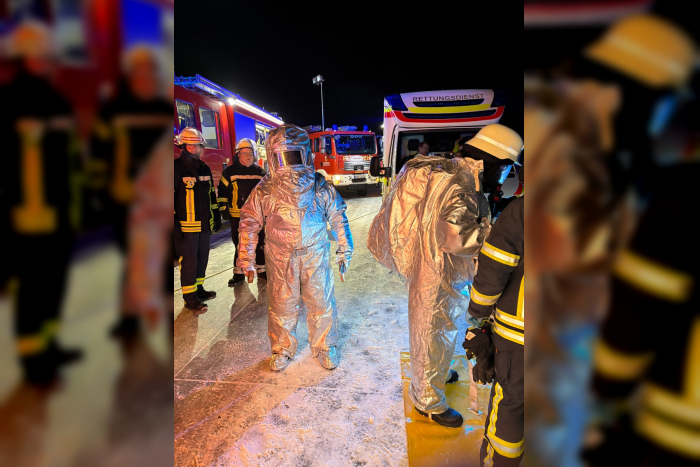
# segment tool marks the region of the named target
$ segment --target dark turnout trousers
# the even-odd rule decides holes
[[[197,232],[183,233],[182,236],[175,235],[177,255],[179,254],[181,282],[183,297],[186,304],[191,304],[196,301],[196,296],[197,286],[203,285],[207,266],[210,248],[210,239],[211,233],[209,229],[206,229],[202,232]]]

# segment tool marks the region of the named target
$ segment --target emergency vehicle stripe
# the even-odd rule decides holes
[[[257,179],[259,180],[263,178],[263,176],[259,175],[236,175],[230,177],[231,181],[233,181],[239,179]]]
[[[642,398],[642,404],[647,408],[666,417],[664,418],[677,420],[682,424],[693,426],[700,428],[700,401],[695,400],[688,398],[683,395],[673,393],[652,383],[647,383],[644,388]]]
[[[594,346],[594,365],[595,369],[607,377],[617,380],[631,380],[640,376],[647,368],[654,356],[652,352],[639,353],[635,354],[621,352],[612,348],[602,340],[599,339]]]
[[[221,180],[226,187],[227,185],[228,187],[229,183],[225,177],[223,176],[222,175]]]
[[[508,325],[515,327],[524,331],[524,321],[516,318],[512,315],[510,315],[497,308],[496,307],[495,314],[496,318]]]
[[[493,322],[493,331],[502,337],[506,339],[519,344],[524,345],[524,335],[517,333],[513,330],[508,329],[498,324],[498,322]]]
[[[476,304],[481,305],[487,306],[494,305],[497,301],[501,295],[501,294],[490,296],[482,294],[472,287],[472,291],[471,300],[475,302]]]
[[[518,265],[520,259],[520,255],[515,255],[495,247],[487,242],[483,242],[485,243],[480,251],[490,258],[503,264],[514,267]]]
[[[186,205],[187,221],[192,223],[195,219],[194,214],[194,189],[186,189]]]
[[[613,269],[614,273],[623,280],[631,285],[648,294],[668,301],[680,303],[687,301],[690,295],[693,281],[691,276],[683,272],[669,268],[627,250],[622,252],[616,260]]]
[[[648,438],[672,451],[678,452],[700,461],[700,432],[696,430],[686,428],[664,419],[647,410],[643,410],[637,418],[636,422],[636,426],[639,431]]]
[[[516,315],[518,319],[523,320],[524,325],[524,275],[521,280],[519,291],[517,307]]]
[[[486,435],[490,442],[490,445],[501,455],[508,458],[516,458],[524,452],[524,440],[514,443],[503,440],[496,435],[496,426],[498,415],[498,410],[500,402],[503,400],[503,389],[499,383],[496,383],[492,409],[491,418],[488,431]]]
[[[205,279],[206,278],[197,278],[195,284],[196,285],[202,285]]]
[[[197,288],[197,285],[193,285],[191,286],[186,286],[182,288],[182,290],[183,294],[187,294],[196,292]]]

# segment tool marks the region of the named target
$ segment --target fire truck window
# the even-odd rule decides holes
[[[319,144],[320,138],[315,138],[314,141],[314,152],[319,152]]]
[[[218,118],[218,113],[208,109],[200,107],[199,109],[201,125],[202,125],[202,133],[206,141],[205,146],[207,148],[212,148],[219,149],[220,147],[219,143]]]
[[[335,135],[336,143],[336,150],[338,154],[374,154],[375,150],[375,141],[374,136],[368,135]]]
[[[196,122],[195,118],[194,109],[192,105],[188,103],[178,100],[176,100],[177,111],[178,113],[179,126],[178,133],[185,128],[189,127],[196,128]]]

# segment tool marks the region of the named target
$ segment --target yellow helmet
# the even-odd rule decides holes
[[[501,124],[493,124],[482,127],[473,138],[465,143],[482,150],[487,153],[499,159],[508,159],[517,164],[518,157],[523,148],[523,140],[517,132]]]
[[[195,128],[189,127],[183,129],[178,136],[177,142],[180,145],[194,144],[193,145],[199,144],[204,145],[206,141],[203,135],[200,131]]]
[[[693,69],[695,56],[695,45],[692,39],[677,26],[657,16],[649,14],[637,14],[621,20],[609,28],[599,40],[583,51],[588,58],[633,78],[651,87],[683,87],[687,82]]]
[[[9,39],[8,48],[8,55],[12,57],[27,57],[42,58],[51,57],[56,55],[56,50],[52,32],[49,26],[45,23],[33,20],[27,20],[18,26],[13,30]]]
[[[258,158],[257,144],[252,140],[248,138],[243,138],[236,143],[235,153],[237,153],[243,149],[247,148],[252,149],[255,162]]]

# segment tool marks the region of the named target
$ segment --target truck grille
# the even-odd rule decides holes
[[[344,161],[344,170],[348,171],[361,170],[369,170],[370,165],[370,161]]]

